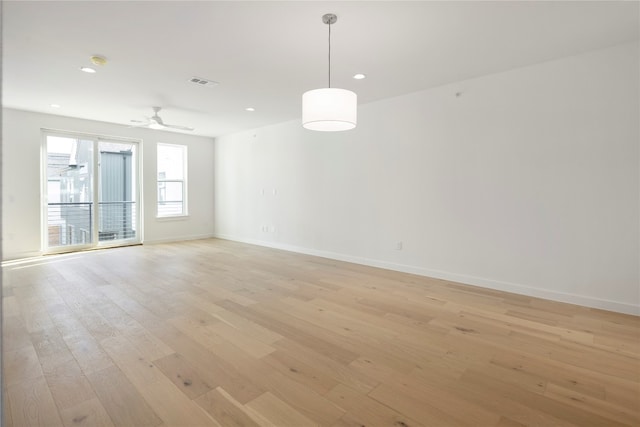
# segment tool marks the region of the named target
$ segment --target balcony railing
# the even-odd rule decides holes
[[[80,203],[48,203],[48,247],[74,245],[91,244],[93,239],[93,202],[84,202]],[[116,201],[112,202],[98,202],[98,236],[99,241],[119,240],[135,238],[137,230],[136,217],[136,202],[130,201]]]
[[[132,201],[113,201],[109,202],[99,202],[98,207],[99,211],[98,216],[100,226],[99,229],[99,241],[130,239],[136,237],[137,224],[136,223],[136,203]]]
[[[48,241],[49,247],[58,246],[86,244],[92,243],[93,228],[92,213],[92,202],[87,202],[83,203],[48,203]]]

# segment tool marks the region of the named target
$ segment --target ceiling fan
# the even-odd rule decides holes
[[[146,122],[138,120],[131,120],[131,122],[141,124],[131,126],[134,127],[144,127],[152,129],[160,130],[165,129],[174,129],[186,131],[193,131],[194,128],[184,126],[168,124],[164,123],[163,119],[157,114],[161,111],[161,107],[152,107],[154,114],[153,116],[147,118]]]

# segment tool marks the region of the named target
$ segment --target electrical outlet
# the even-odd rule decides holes
[[[396,250],[401,251],[403,248],[403,243],[404,242],[401,241],[397,242],[396,246]]]

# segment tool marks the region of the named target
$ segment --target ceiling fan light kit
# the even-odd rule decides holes
[[[331,88],[331,25],[337,21],[337,16],[334,14],[325,14],[322,18],[323,22],[328,25],[329,29],[328,79],[328,87],[305,92],[302,97],[302,124],[304,128],[316,131],[340,131],[349,130],[355,128],[357,123],[357,95],[353,92],[345,89]]]
[[[165,128],[166,127],[161,124],[157,123],[155,120],[151,120],[151,121],[148,126],[151,129],[157,130],[161,130]]]

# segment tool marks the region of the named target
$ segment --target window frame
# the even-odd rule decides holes
[[[182,219],[189,216],[188,205],[188,184],[187,180],[188,174],[188,147],[184,144],[177,144],[158,142],[156,148],[157,149],[156,156],[156,218],[161,220]],[[161,179],[159,176],[159,164],[161,151],[161,147],[179,148],[182,153],[182,179],[170,178],[172,179]],[[182,183],[182,209],[180,213],[172,214],[163,214],[160,209],[161,205],[160,194],[160,185],[168,183]]]

